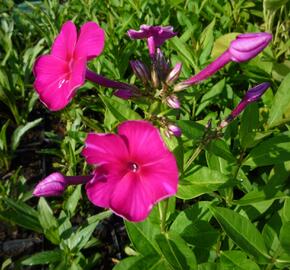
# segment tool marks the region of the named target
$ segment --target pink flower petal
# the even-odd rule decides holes
[[[72,21],[68,21],[62,26],[60,34],[56,37],[52,47],[51,54],[62,59],[67,61],[71,59],[73,55],[77,39],[77,31],[75,26],[73,22]]]
[[[86,185],[86,189],[87,195],[90,201],[95,205],[100,207],[109,208],[110,204],[110,198],[115,186],[116,185],[108,183],[107,178],[106,171],[101,167],[99,167],[99,168],[95,170],[95,174],[92,180],[87,183]]]
[[[84,84],[85,80],[86,66],[86,60],[85,58],[81,58],[73,61],[72,66],[71,74],[69,83],[70,83],[69,87],[70,87],[69,95],[66,97],[70,100],[74,96],[77,89],[79,87]]]
[[[150,122],[144,121],[127,121],[119,125],[118,129],[118,133],[123,136],[123,138],[127,143],[131,159],[138,163],[142,164],[151,163],[163,158],[164,154],[168,152],[168,150],[165,145],[163,141],[157,128],[153,126]]]
[[[85,143],[85,147],[82,152],[86,159],[89,164],[99,164],[99,165],[107,163],[112,163],[112,167],[114,163],[119,164],[122,160],[126,160],[128,156],[128,151],[126,146],[124,142],[118,135],[112,134],[98,134],[90,133],[87,137]]]
[[[168,151],[168,153],[164,154],[164,158],[153,164],[153,163],[147,166],[142,166],[139,173],[142,180],[148,190],[150,190],[150,194],[153,204],[165,198],[173,195],[177,192],[178,176],[178,170],[175,158],[173,154]]]
[[[42,102],[51,110],[55,111],[64,108],[70,100],[66,97],[70,96],[70,90],[69,76],[70,76],[68,64],[64,61],[54,56],[50,55],[45,55],[38,58],[35,64],[34,68],[34,72],[36,79],[34,83],[34,87],[38,93]]]
[[[84,59],[80,59],[73,61],[71,68],[70,68],[68,63],[59,58],[52,55],[45,55],[38,58],[34,66],[34,74],[36,78],[34,86],[39,95],[41,100],[50,110],[55,111],[62,109],[68,104],[74,95],[77,88],[83,84],[85,80],[86,60]]]
[[[105,33],[103,29],[98,26],[99,25],[94,22],[87,22],[82,26],[80,30],[80,34],[77,43],[75,53],[75,57],[78,58],[86,57],[87,61],[101,54],[102,50],[103,51],[105,39]]]
[[[120,179],[115,187],[114,191],[111,195],[110,208],[117,214],[125,218],[130,221],[137,222],[143,221],[149,214],[153,206],[152,202],[151,197],[137,173],[129,172],[121,179]]]

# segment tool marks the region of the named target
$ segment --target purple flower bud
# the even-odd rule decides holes
[[[171,26],[167,26],[165,27],[159,26],[141,25],[139,31],[134,30],[132,29],[128,30],[128,36],[132,39],[147,39],[147,40],[149,51],[150,56],[153,57],[155,54],[155,49],[156,47],[160,47],[166,40],[171,38],[177,35],[177,33],[173,32],[173,27]]]
[[[150,76],[149,71],[147,67],[142,61],[137,60],[133,61],[134,60],[130,61],[131,66],[134,73],[142,82],[143,84],[147,84],[150,80]]]
[[[226,119],[221,122],[219,126],[222,128],[226,127],[229,123],[243,111],[249,104],[258,100],[270,86],[270,84],[269,82],[265,82],[263,83],[258,85],[248,90],[241,102],[237,105],[237,106]]]
[[[231,56],[231,60],[235,62],[242,62],[247,61],[251,59],[261,52],[270,42],[272,38],[272,34],[265,32],[262,32],[258,33],[250,33],[242,34],[238,35],[236,39],[235,40],[231,42],[229,49],[228,49]]]
[[[168,105],[170,107],[174,109],[179,109],[180,107],[180,103],[177,96],[175,95],[171,95],[166,98],[166,102]]]
[[[163,53],[162,53],[161,49],[158,48],[157,51],[156,56],[154,60],[154,65],[157,71],[158,75],[161,80],[161,81],[165,81],[165,79],[167,76],[170,70],[169,61],[165,58]]]
[[[176,137],[180,137],[182,134],[182,132],[180,128],[174,124],[170,124],[167,126],[169,133],[170,134]]]
[[[87,182],[93,177],[91,176],[65,176],[58,172],[54,172],[39,182],[35,188],[33,192],[33,195],[39,197],[61,196],[66,189],[68,185],[73,185],[82,184]]]
[[[33,192],[33,195],[39,197],[44,196],[42,197],[57,196],[61,196],[65,190],[68,184],[67,183],[64,176],[60,173],[56,172],[51,174],[38,183]]]
[[[172,85],[179,77],[182,67],[182,63],[177,63],[173,69],[171,70],[166,79],[166,83],[169,85]]]
[[[214,61],[194,76],[186,80],[181,82],[174,87],[174,91],[180,91],[190,86],[198,83],[206,79],[215,73],[224,66],[231,61],[238,62],[242,62],[247,61],[254,57],[258,54],[268,45],[272,38],[272,36],[270,33],[262,32],[260,33],[252,33],[242,34],[238,35],[236,39],[232,41],[228,49]]]

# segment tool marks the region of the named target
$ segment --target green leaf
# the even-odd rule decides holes
[[[173,45],[173,48],[184,58],[185,62],[189,63],[193,68],[196,66],[194,60],[193,50],[192,50],[183,42],[177,37],[173,37],[175,38],[171,38],[169,42]]]
[[[17,127],[15,131],[13,132],[11,140],[11,147],[12,151],[15,151],[19,145],[22,137],[26,132],[39,124],[42,120],[42,118],[39,118],[31,122],[26,123],[25,125],[21,125]]]
[[[208,206],[212,203],[210,202],[206,201],[202,201],[196,203],[192,206],[179,213],[178,215],[173,222],[170,228],[171,231],[175,231],[176,233],[180,234],[190,225],[200,220],[208,221],[211,219],[212,215],[208,208]]]
[[[286,222],[290,222],[290,198],[287,198],[284,202],[284,204],[282,214],[283,218]]]
[[[196,141],[202,138],[205,128],[204,126],[193,121],[187,120],[177,120],[176,122],[179,128],[180,127],[182,131],[182,134],[188,138]]]
[[[235,269],[236,270],[258,270],[260,269],[258,265],[254,262],[252,260],[248,259],[246,254],[244,252],[240,251],[236,251],[232,250],[234,251],[225,251],[221,253],[220,262],[220,270],[231,270]]]
[[[270,259],[262,236],[255,226],[246,218],[237,213],[232,210],[226,208],[218,207],[210,207],[213,214],[223,229],[230,238],[242,249],[250,255],[255,257],[263,263],[268,261],[264,259]]]
[[[58,233],[58,224],[56,218],[54,217],[51,209],[44,198],[40,197],[38,205],[39,221],[46,237],[49,240],[54,244],[59,244],[60,241]]]
[[[137,113],[131,109],[128,102],[125,103],[120,100],[119,100],[116,98],[115,97],[109,98],[103,95],[100,95],[100,97],[108,109],[119,122],[120,122],[128,120],[141,119],[141,116]]]
[[[264,0],[264,2],[266,9],[271,10],[273,11],[278,9],[284,5],[289,1],[287,0]]]
[[[289,252],[290,254],[290,225],[290,221],[289,221],[282,225],[280,232],[279,238],[282,246],[288,254]]]
[[[176,197],[183,199],[191,199],[201,195],[205,193],[209,193],[218,189],[226,187],[230,184],[228,177],[224,175],[217,171],[212,170],[206,167],[200,167],[196,166],[190,174],[188,174],[185,178],[180,180],[178,190]]]
[[[175,269],[184,270],[190,269],[195,270],[197,267],[195,255],[187,245],[183,239],[176,234],[172,232],[171,232],[164,234],[160,234],[156,236],[156,241],[160,249],[163,256],[168,263],[169,264]]]
[[[91,223],[84,225],[77,230],[70,238],[69,245],[70,250],[74,250],[75,249],[78,251],[80,251],[87,243],[92,235],[92,234],[96,228],[96,227],[99,222],[98,220]]]
[[[0,152],[1,150],[6,152],[8,150],[7,143],[7,139],[6,132],[8,125],[9,127],[10,120],[7,120],[5,124],[2,127],[0,133]]]
[[[22,265],[31,265],[29,266],[36,265],[40,265],[54,263],[62,260],[63,255],[61,250],[54,250],[52,251],[45,251],[37,253],[26,259],[22,261],[21,262]]]
[[[70,217],[72,217],[74,216],[77,205],[81,196],[81,185],[77,185],[79,186],[76,186],[73,192],[69,197],[65,203],[64,207],[67,212],[69,213]]]
[[[210,24],[204,29],[199,38],[199,41],[201,45],[202,49],[203,49],[199,59],[201,64],[205,63],[205,62],[209,55],[210,55],[214,40],[214,37],[213,32],[216,21],[215,17]]]
[[[266,223],[263,229],[262,234],[262,235],[265,242],[267,249],[268,247],[269,253],[270,254],[276,254],[276,253],[281,247],[281,245],[277,234],[273,228],[267,224]]]
[[[198,270],[220,270],[219,264],[211,262],[207,262],[205,263],[199,264],[198,266]]]
[[[156,245],[153,240],[155,235],[160,232],[159,228],[155,225],[151,223],[147,220],[143,221],[145,222],[134,223],[125,221],[125,224],[128,235],[131,241],[138,252],[145,256],[150,254],[154,254],[158,253],[157,250]]]
[[[28,229],[31,230],[41,233],[42,232],[40,224],[38,218],[38,213],[33,208],[22,202],[18,201],[17,202],[12,200],[12,199],[7,198],[3,198],[3,201],[10,207],[6,210],[0,211],[0,219],[2,219],[18,224],[18,225]]]
[[[252,145],[253,140],[255,137],[256,132],[254,131],[258,128],[259,120],[259,116],[258,105],[255,103],[251,104],[248,105],[242,115],[239,133],[240,141],[243,148],[247,148]]]
[[[212,103],[212,99],[215,97],[216,97],[222,93],[225,87],[225,79],[223,79],[218,82],[207,92],[203,96],[200,102],[200,104],[197,109],[196,114],[197,115],[201,113],[204,109],[206,107],[210,104]]]
[[[214,43],[213,48],[211,53],[211,57],[214,58],[218,57],[220,55],[225,51],[227,50],[232,40],[233,41],[239,33],[229,33],[219,37]]]
[[[150,255],[146,256],[142,256],[130,257],[123,260],[114,267],[113,270],[164,270],[174,270],[163,258],[157,255]]]
[[[225,141],[220,139],[216,139],[218,140],[212,140],[208,145],[206,148],[206,150],[213,153],[217,156],[222,158],[232,163],[235,163],[236,161],[235,157],[232,154],[229,148],[229,147]]]
[[[235,200],[235,204],[243,206],[245,205],[249,205],[261,202],[272,201],[273,201],[277,199],[289,198],[283,192],[279,191],[275,194],[271,196],[268,195],[265,191],[261,191],[253,190],[245,195],[240,199],[236,201]]]
[[[264,141],[254,148],[248,155],[244,161],[242,165],[248,165],[252,167],[256,167],[269,165],[281,163],[285,161],[290,160],[290,131],[286,131]]]
[[[268,122],[269,127],[274,127],[276,126],[287,122],[290,121],[290,93],[289,89],[290,81],[290,72],[284,79],[278,89],[274,97],[273,103],[269,113],[269,117]]]

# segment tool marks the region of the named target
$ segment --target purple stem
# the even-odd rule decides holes
[[[65,176],[65,182],[69,185],[75,185],[84,184],[88,182],[92,179],[93,175],[89,176]]]
[[[178,90],[181,90],[186,88],[191,85],[196,84],[206,79],[215,73],[224,66],[231,61],[230,54],[227,49],[222,55],[221,55],[206,67],[197,74],[190,78],[184,81],[180,82],[177,86],[178,86]]]
[[[128,84],[111,80],[105,77],[95,73],[88,69],[87,68],[85,76],[86,78],[86,79],[98,84],[105,87],[112,88],[126,89],[131,88]]]

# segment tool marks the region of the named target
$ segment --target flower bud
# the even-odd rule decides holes
[[[165,57],[161,50],[158,47],[156,55],[156,59],[154,61],[154,65],[156,68],[158,75],[161,80],[161,81],[165,81],[166,78],[170,70],[169,62]]]
[[[38,183],[33,192],[33,195],[39,197],[43,196],[44,197],[57,196],[61,196],[65,190],[68,184],[67,183],[64,176],[60,173],[56,172],[51,174]]]
[[[142,61],[137,60],[133,61],[134,60],[130,61],[131,67],[135,75],[141,80],[143,84],[148,84],[148,83],[150,80],[150,76],[149,71],[147,67]]]
[[[171,95],[166,98],[166,102],[168,105],[170,107],[174,109],[179,109],[180,107],[180,103],[177,96],[175,95]]]
[[[235,62],[242,62],[247,61],[251,59],[261,52],[270,42],[272,38],[272,34],[265,32],[262,32],[258,33],[250,33],[242,34],[238,35],[236,39],[235,40],[231,42],[229,49],[228,49],[231,56],[231,60]]]
[[[243,99],[231,113],[227,118],[220,123],[219,127],[222,128],[226,127],[229,123],[243,111],[249,104],[258,100],[270,86],[270,84],[269,82],[265,82],[263,83],[258,85],[248,90]]]
[[[153,66],[153,68],[151,72],[151,79],[153,87],[157,89],[159,87],[160,83],[158,75],[156,70]]]
[[[177,84],[174,88],[174,92],[180,91],[192,85],[195,85],[208,78],[219,70],[231,61],[238,62],[242,62],[247,61],[254,57],[258,54],[268,45],[272,38],[272,36],[270,33],[262,32],[260,33],[252,33],[242,34],[238,35],[236,39],[232,41],[228,49],[217,58],[211,63],[197,74],[188,79]]]
[[[179,77],[182,67],[182,63],[177,63],[173,69],[171,70],[166,79],[166,83],[169,85],[172,85]]]
[[[174,124],[170,124],[167,126],[168,130],[169,134],[170,134],[176,137],[180,137],[182,134],[182,132],[180,128]]]
[[[33,195],[39,197],[61,196],[66,189],[68,185],[75,185],[87,183],[92,177],[93,176],[65,176],[62,174],[58,172],[54,172],[39,182],[35,188],[33,192]]]

